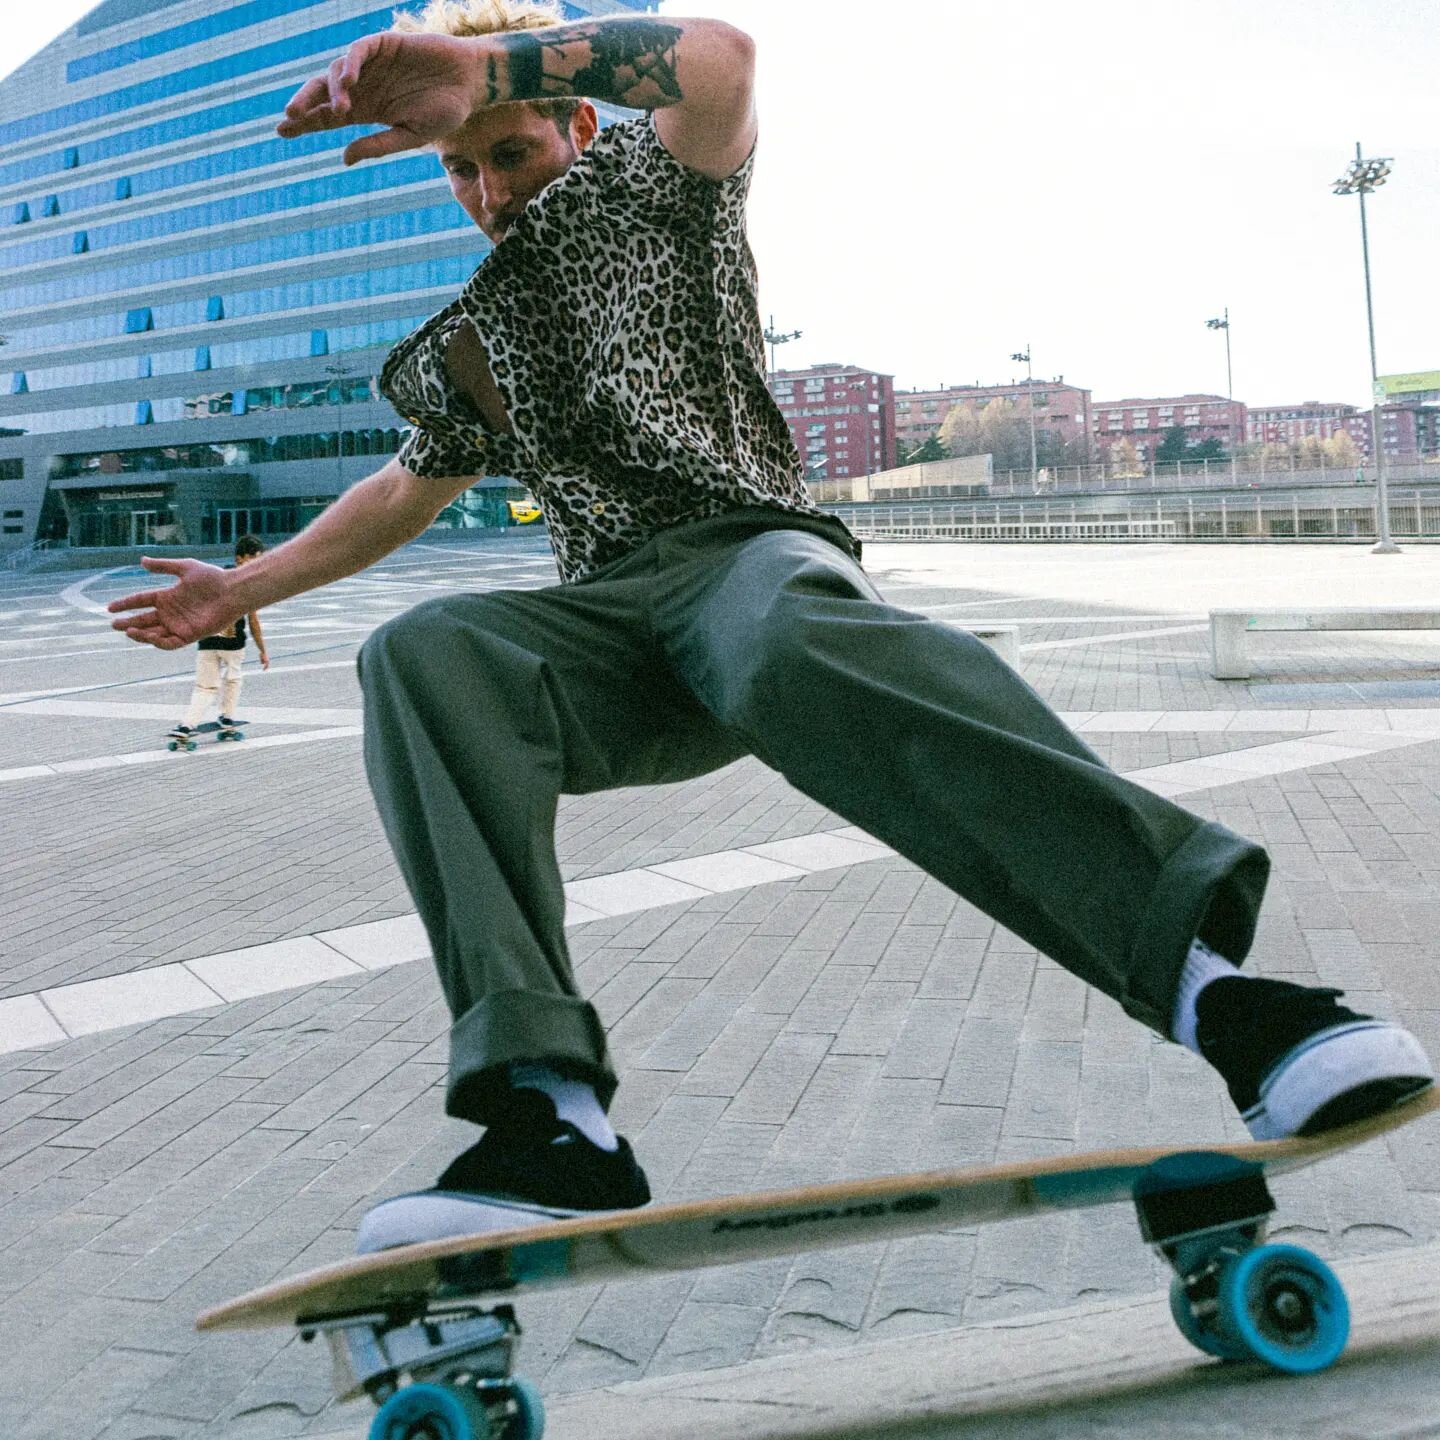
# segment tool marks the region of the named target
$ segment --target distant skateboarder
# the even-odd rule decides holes
[[[168,734],[173,749],[180,745],[193,749],[192,739],[211,706],[218,707],[219,738],[239,734],[236,718],[243,679],[243,654],[246,644],[247,623],[256,644],[262,669],[269,670],[269,658],[257,609],[238,617],[215,633],[205,635],[198,639],[195,681],[190,702],[184,718]],[[243,566],[263,552],[264,547],[254,535],[244,535],[235,544],[235,566]]]
[[[751,40],[720,21],[630,17],[568,23],[517,0],[435,0],[422,16],[357,42],[287,105],[281,135],[379,123],[347,148],[347,162],[430,146],[461,205],[496,246],[457,298],[391,352],[381,386],[413,427],[397,458],[347,492],[303,533],[233,573],[188,560],[145,562],[179,583],[114,602],[117,630],[166,650],[186,644],[253,609],[354,573],[414,538],[481,472],[524,481],[544,508],[562,580],[551,589],[439,597],[380,627],[361,651],[366,765],[380,813],[427,930],[453,1020],[447,1110],[487,1128],[430,1190],[382,1202],[361,1225],[361,1249],[648,1201],[645,1175],[606,1117],[616,1080],[601,1023],[572,980],[553,827],[559,795],[687,779],[753,753],[818,802],[875,835],[1158,1032],[1194,1049],[1218,1069],[1255,1136],[1321,1129],[1382,1110],[1432,1083],[1431,1063],[1411,1034],[1337,1004],[1340,992],[1242,976],[1269,868],[1260,847],[1115,774],[978,640],[885,602],[862,570],[849,532],[811,504],[785,421],[766,390],[762,336],[744,214],[756,134]],[[593,99],[649,112],[600,133]],[[878,92],[835,103],[884,105]]]

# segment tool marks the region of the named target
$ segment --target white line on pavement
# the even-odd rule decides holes
[[[1023,654],[1060,649],[1113,644],[1122,642],[1174,635],[1196,633],[1208,631],[1208,623],[1194,625],[1171,626],[1145,630],[1024,644],[1019,647]],[[1003,619],[995,623],[1005,623]]]
[[[1344,747],[1359,755],[1440,739],[1440,710],[1430,708],[1301,710],[1248,709],[1207,712],[1061,712],[1059,718],[1080,733],[1174,733],[1282,731],[1314,737],[1318,745],[1337,745],[1336,735],[1344,734]],[[173,715],[173,706],[71,701],[42,692],[40,697],[0,696],[0,715],[29,713],[100,718],[167,719]],[[1286,748],[1289,741],[1247,749],[1246,775],[1186,785],[1186,793],[1266,772],[1279,773],[1347,757]],[[20,766],[0,771],[0,783],[49,777],[89,769],[103,769],[165,758],[166,750]],[[335,725],[337,721],[359,720],[359,709],[256,707],[245,718],[264,723]],[[343,724],[303,734],[267,737],[246,741],[249,747],[292,744],[361,734],[359,724]],[[1178,764],[1203,768],[1179,772],[1168,766],[1164,784],[1166,794],[1182,793],[1173,787],[1187,778],[1207,779],[1225,766],[1225,752],[1218,756]],[[1288,763],[1277,766],[1255,764],[1257,752],[1288,756]],[[139,683],[179,683],[169,678]],[[1154,789],[1163,788],[1159,776]]]
[[[389,919],[0,999],[0,1053],[23,1049],[353,975],[427,958],[431,952],[418,917],[413,913]],[[895,853],[853,827],[846,828],[567,883],[567,927],[890,856]]]
[[[154,763],[174,758],[167,748],[125,754],[86,758],[25,766],[0,771],[0,783],[58,776],[88,771]],[[252,750],[355,737],[362,734],[361,726],[356,725],[325,728],[294,734],[248,738],[241,744],[203,743],[196,752],[184,755],[185,763],[193,763],[202,758],[210,760],[239,755]]]
[[[409,915],[0,1000],[0,1053],[48,1043],[425,958],[430,952],[417,916]],[[895,852],[853,826],[566,883],[567,927],[892,856]],[[1440,739],[1440,711],[1368,711],[1387,720],[1383,729],[1335,731],[1129,772],[1128,778],[1170,797]],[[1096,712],[1067,717],[1084,731],[1101,731],[1107,719],[1121,730],[1147,729],[1150,733],[1195,722],[1194,712]],[[279,736],[253,742],[256,746],[360,732],[353,728],[301,737]],[[164,757],[164,751],[121,759],[129,764]],[[1230,723],[1244,723],[1245,712],[1218,712]],[[239,753],[236,747],[216,746],[208,754]]]
[[[91,701],[57,698],[22,701],[6,706],[0,714],[34,714],[68,717],[167,721],[174,719],[174,707],[166,704],[129,701]],[[248,723],[330,726],[356,724],[361,712],[355,707],[283,707],[245,706]]]

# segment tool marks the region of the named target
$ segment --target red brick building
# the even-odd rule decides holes
[[[1373,412],[1342,403],[1308,401],[1297,404],[1251,408],[1248,415],[1247,436],[1253,442],[1288,445],[1312,435],[1324,441],[1343,431],[1349,434],[1364,461],[1373,459]],[[1383,404],[1380,413],[1386,458],[1399,463],[1410,463],[1440,457],[1440,403],[1406,399]]]
[[[1185,429],[1187,446],[1194,446],[1215,438],[1229,453],[1245,442],[1247,409],[1243,403],[1212,394],[1196,393],[1170,397],[1133,398],[1093,403],[1093,432],[1098,458],[1103,458],[1124,439],[1131,441],[1140,460],[1151,459],[1168,431],[1179,425]]]
[[[823,480],[866,475],[893,468],[897,464],[893,377],[852,365],[823,364],[804,369],[775,371],[769,378],[770,389],[789,425],[792,437],[805,463],[807,480]]]
[[[1028,405],[1033,401],[1037,432],[1037,450],[1044,465],[1046,456],[1065,455],[1067,464],[1084,462],[1091,430],[1091,391],[1065,383],[1063,378],[993,385],[950,386],[937,389],[899,391],[896,395],[896,432],[901,452],[906,453],[937,434],[947,415],[958,404],[980,409],[996,398],[1012,403],[1019,415],[1028,419]]]
[[[1354,421],[1363,414],[1355,406],[1337,402],[1308,401],[1297,404],[1255,407],[1248,407],[1246,437],[1251,443],[1284,444],[1296,443],[1309,435],[1326,441],[1341,432],[1350,433],[1359,447],[1361,442]],[[1364,432],[1365,448],[1369,445],[1368,416],[1364,416]]]

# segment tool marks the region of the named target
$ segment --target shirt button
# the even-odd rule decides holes
[[[604,502],[595,502],[591,508],[592,514],[599,515],[604,514],[606,508]]]

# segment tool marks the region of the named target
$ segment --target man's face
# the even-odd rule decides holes
[[[519,102],[479,111],[461,128],[435,145],[456,200],[491,241],[498,244],[529,201],[566,171],[595,133],[595,111],[583,104],[565,128]]]

